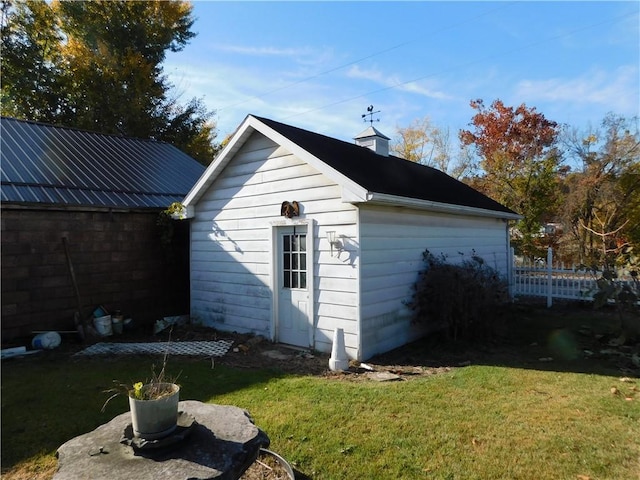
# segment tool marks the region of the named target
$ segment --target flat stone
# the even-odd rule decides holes
[[[273,359],[280,360],[285,360],[293,358],[293,355],[289,355],[275,350],[267,350],[262,352],[262,355],[266,356]]]
[[[125,428],[132,422],[129,412],[120,415],[92,431],[69,440],[58,449],[58,470],[53,480],[76,480],[80,479],[103,480],[149,480],[166,479],[189,480],[236,480],[255,461],[261,448],[269,447],[269,437],[255,425],[247,412],[237,407],[208,404],[195,401],[181,401],[178,409],[192,415],[197,423],[188,437],[181,443],[170,448],[143,452],[121,442]]]
[[[371,372],[366,375],[372,380],[380,382],[397,381],[402,380],[402,376],[388,372]]]

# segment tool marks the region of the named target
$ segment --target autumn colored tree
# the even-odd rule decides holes
[[[470,101],[471,107],[477,111],[472,120],[473,130],[461,130],[459,136],[462,146],[473,146],[478,155],[482,174],[472,180],[474,187],[524,216],[516,225],[514,243],[524,255],[539,255],[542,246],[539,241],[542,225],[553,218],[558,201],[560,175],[564,173],[559,152],[555,147],[559,131],[557,123],[546,119],[543,114],[523,104],[515,108],[506,106],[499,100],[495,100],[488,109],[482,100]]]
[[[638,119],[628,119],[619,115],[609,114],[603,120],[599,129],[582,132],[566,129],[563,136],[567,152],[578,166],[577,170],[569,175],[564,183],[566,199],[561,210],[563,222],[566,226],[563,248],[572,253],[575,259],[584,264],[607,268],[628,260],[630,254],[640,255],[640,136],[637,125]]]
[[[431,132],[432,128],[430,119],[426,117],[423,119],[415,119],[409,127],[397,127],[396,132],[399,138],[398,140],[392,141],[391,148],[393,153],[407,160],[417,163],[424,163],[426,156],[425,150],[430,140]]]
[[[461,154],[455,162],[451,153],[451,146],[449,130],[440,128],[432,124],[430,118],[426,117],[422,119],[416,119],[407,127],[396,127],[397,138],[391,143],[391,151],[396,155],[407,160],[436,168],[459,179],[469,169],[469,165],[463,161],[469,158]]]
[[[3,73],[9,72],[2,84],[2,114],[106,133],[169,141],[205,164],[211,161],[215,153],[213,142],[216,134],[211,112],[207,112],[200,100],[192,99],[185,105],[178,103],[172,86],[163,73],[162,64],[168,51],[179,52],[195,34],[191,30],[193,23],[191,3],[184,1],[65,1],[19,0],[14,3],[4,0],[2,10]]]
[[[620,190],[624,195],[622,201],[623,218],[625,218],[626,223],[622,230],[629,245],[633,250],[634,256],[640,260],[640,157],[636,152],[636,159],[622,175],[621,173],[619,184]]]

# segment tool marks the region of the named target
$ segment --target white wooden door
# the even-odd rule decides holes
[[[309,280],[308,276],[310,257],[307,247],[307,226],[301,226],[281,228],[278,233],[278,293],[277,340],[282,343],[303,347],[308,347],[310,343],[310,321]]]

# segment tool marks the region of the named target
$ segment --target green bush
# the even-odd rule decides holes
[[[424,250],[423,257],[425,267],[420,273],[414,288],[414,294],[408,306],[414,311],[414,322],[427,324],[431,330],[444,330],[451,339],[487,338],[493,334],[503,308],[509,298],[507,282],[501,277],[498,271],[492,268],[472,250],[471,258],[464,258],[460,264],[449,264],[445,255],[435,256],[428,250]]]

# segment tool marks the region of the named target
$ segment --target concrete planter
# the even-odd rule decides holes
[[[163,393],[159,398],[147,400],[141,400],[129,397],[129,403],[134,435],[147,440],[154,440],[162,438],[170,434],[176,429],[178,416],[179,386],[172,383],[158,383],[154,384],[147,384],[142,387],[143,394],[153,389]]]

